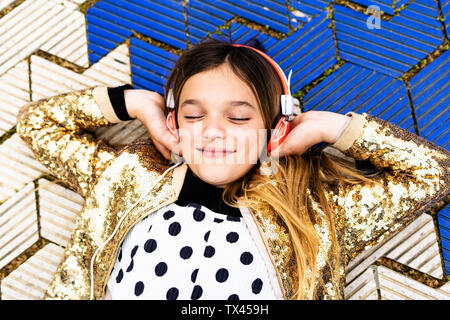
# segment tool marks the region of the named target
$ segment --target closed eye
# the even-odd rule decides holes
[[[249,118],[230,118],[230,120],[239,121],[245,121],[251,119]]]
[[[230,120],[237,121],[246,121],[251,119],[249,118],[230,118]],[[195,119],[200,118],[202,117],[186,116],[184,117],[187,119]]]

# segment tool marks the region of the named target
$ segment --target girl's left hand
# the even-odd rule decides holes
[[[288,155],[295,154],[300,155],[316,144],[322,142],[326,142],[331,144],[335,143],[346,127],[349,123],[351,118],[349,116],[327,111],[316,111],[312,110],[300,114],[291,121],[290,131],[283,142],[276,148],[271,151],[271,156],[279,158]]]

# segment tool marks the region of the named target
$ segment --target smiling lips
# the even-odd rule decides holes
[[[218,158],[227,156],[227,155],[235,152],[236,151],[225,150],[227,149],[211,148],[205,148],[199,149],[201,148],[196,148],[197,150],[202,152],[203,156],[210,158]]]

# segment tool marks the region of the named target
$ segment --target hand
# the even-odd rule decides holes
[[[152,91],[140,89],[128,89],[124,91],[125,102],[128,114],[133,118],[139,119],[147,129],[152,140],[156,147],[166,159],[170,160],[172,151],[177,153],[176,151],[178,143],[177,139],[171,134],[166,125],[166,118],[164,114],[165,102],[163,97],[159,93]]]
[[[290,131],[283,142],[276,148],[271,151],[272,156],[279,158],[288,155],[295,154],[300,155],[316,144],[322,142],[326,142],[331,144],[335,143],[348,124],[350,119],[348,116],[328,111],[312,111],[312,110],[300,114],[291,121]]]

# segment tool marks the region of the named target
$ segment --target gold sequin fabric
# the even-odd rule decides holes
[[[89,299],[91,288],[90,265],[94,253],[110,236],[127,210],[155,184],[170,164],[157,150],[150,140],[135,142],[119,150],[102,140],[95,140],[94,131],[99,127],[112,125],[103,115],[92,94],[92,87],[29,103],[20,109],[17,119],[17,133],[33,152],[36,158],[48,168],[50,172],[84,197],[85,202],[61,261],[45,295],[45,299]],[[379,118],[363,113],[364,123],[361,131],[349,149],[341,151],[348,156],[361,160],[369,160],[381,171],[377,178],[381,185],[366,184],[330,186],[326,188],[326,195],[335,214],[336,231],[342,254],[342,265],[338,266],[340,278],[332,282],[331,271],[324,260],[330,252],[330,228],[316,199],[309,197],[316,219],[314,227],[320,236],[320,248],[316,266],[324,278],[319,288],[317,297],[323,299],[342,299],[345,280],[345,265],[357,255],[403,228],[418,215],[443,198],[449,191],[449,153],[444,149]],[[174,185],[174,170],[167,173],[121,223],[111,241],[99,251],[94,262],[93,292],[95,300],[104,298],[106,285],[121,243],[128,232],[137,222],[162,207],[177,200],[179,190]],[[295,259],[288,232],[283,222],[269,205],[262,204],[250,210],[274,267],[285,299],[290,299],[297,288],[298,279]]]

